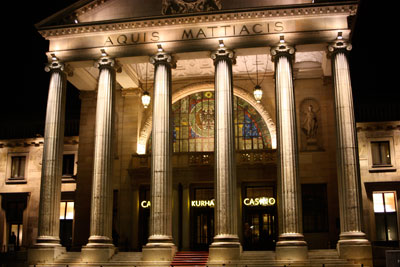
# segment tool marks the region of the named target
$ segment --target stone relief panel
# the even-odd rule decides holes
[[[175,14],[189,13],[198,12],[202,12],[220,10],[222,7],[220,0],[162,0],[162,14],[166,15]]]
[[[320,106],[317,100],[313,98],[306,98],[301,101],[299,113],[300,138],[301,151],[316,151],[323,150],[322,145],[321,119],[321,114]]]

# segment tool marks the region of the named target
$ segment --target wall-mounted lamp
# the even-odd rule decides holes
[[[158,52],[163,52],[163,49],[161,44],[157,44],[157,48]]]
[[[338,38],[338,40],[342,40],[343,39],[342,32],[338,32],[337,40]]]

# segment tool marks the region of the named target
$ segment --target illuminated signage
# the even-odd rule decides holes
[[[192,200],[191,202],[191,206],[194,207],[214,207],[215,205],[215,200],[213,199],[211,200]]]
[[[276,201],[275,198],[271,197],[260,197],[256,198],[246,198],[243,200],[243,204],[247,206],[271,206],[275,205]]]
[[[140,204],[142,208],[150,208],[151,204],[151,202],[147,200],[143,200]]]

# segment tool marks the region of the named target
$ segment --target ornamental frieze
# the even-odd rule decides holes
[[[221,1],[219,0],[163,0],[162,5],[162,14],[166,15],[175,14],[179,14],[197,12],[205,12],[219,10],[222,8]]]

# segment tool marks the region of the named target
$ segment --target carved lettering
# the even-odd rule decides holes
[[[113,43],[111,37],[108,37],[107,40],[106,40],[104,45],[106,46],[109,45],[113,45]]]
[[[229,36],[240,36],[264,34],[276,32],[283,32],[285,29],[285,24],[281,21],[273,21],[271,22],[248,24],[227,25],[215,26],[211,26],[199,28],[199,27],[183,29],[181,35],[179,36],[180,32],[168,31],[164,32],[160,31],[138,32],[109,36],[105,39],[104,46],[122,45],[126,45],[164,41],[174,41],[181,40],[196,39],[215,38]]]
[[[160,32],[153,32],[152,35],[152,39],[150,40],[155,41],[159,41],[160,38],[159,33]]]
[[[216,26],[211,26],[206,28],[211,29],[211,36],[214,37],[214,29],[219,28]]]
[[[182,35],[182,39],[192,39],[194,38],[193,35],[192,29],[191,29],[187,32],[185,28]]]
[[[275,31],[276,31],[280,32],[284,30],[283,23],[281,22],[276,22],[275,25]]]
[[[196,38],[207,38],[207,37],[202,29],[200,28],[196,36]],[[202,36],[204,37],[199,37]]]
[[[252,29],[254,33],[259,34],[263,32],[262,29],[262,25],[260,24],[254,24],[252,28]]]
[[[117,40],[118,44],[127,44],[127,39],[129,38],[125,35],[122,35],[118,36]]]
[[[249,30],[247,29],[246,25],[243,25],[241,30],[239,34],[240,35],[242,35],[243,32],[247,33],[245,34],[250,34]]]

